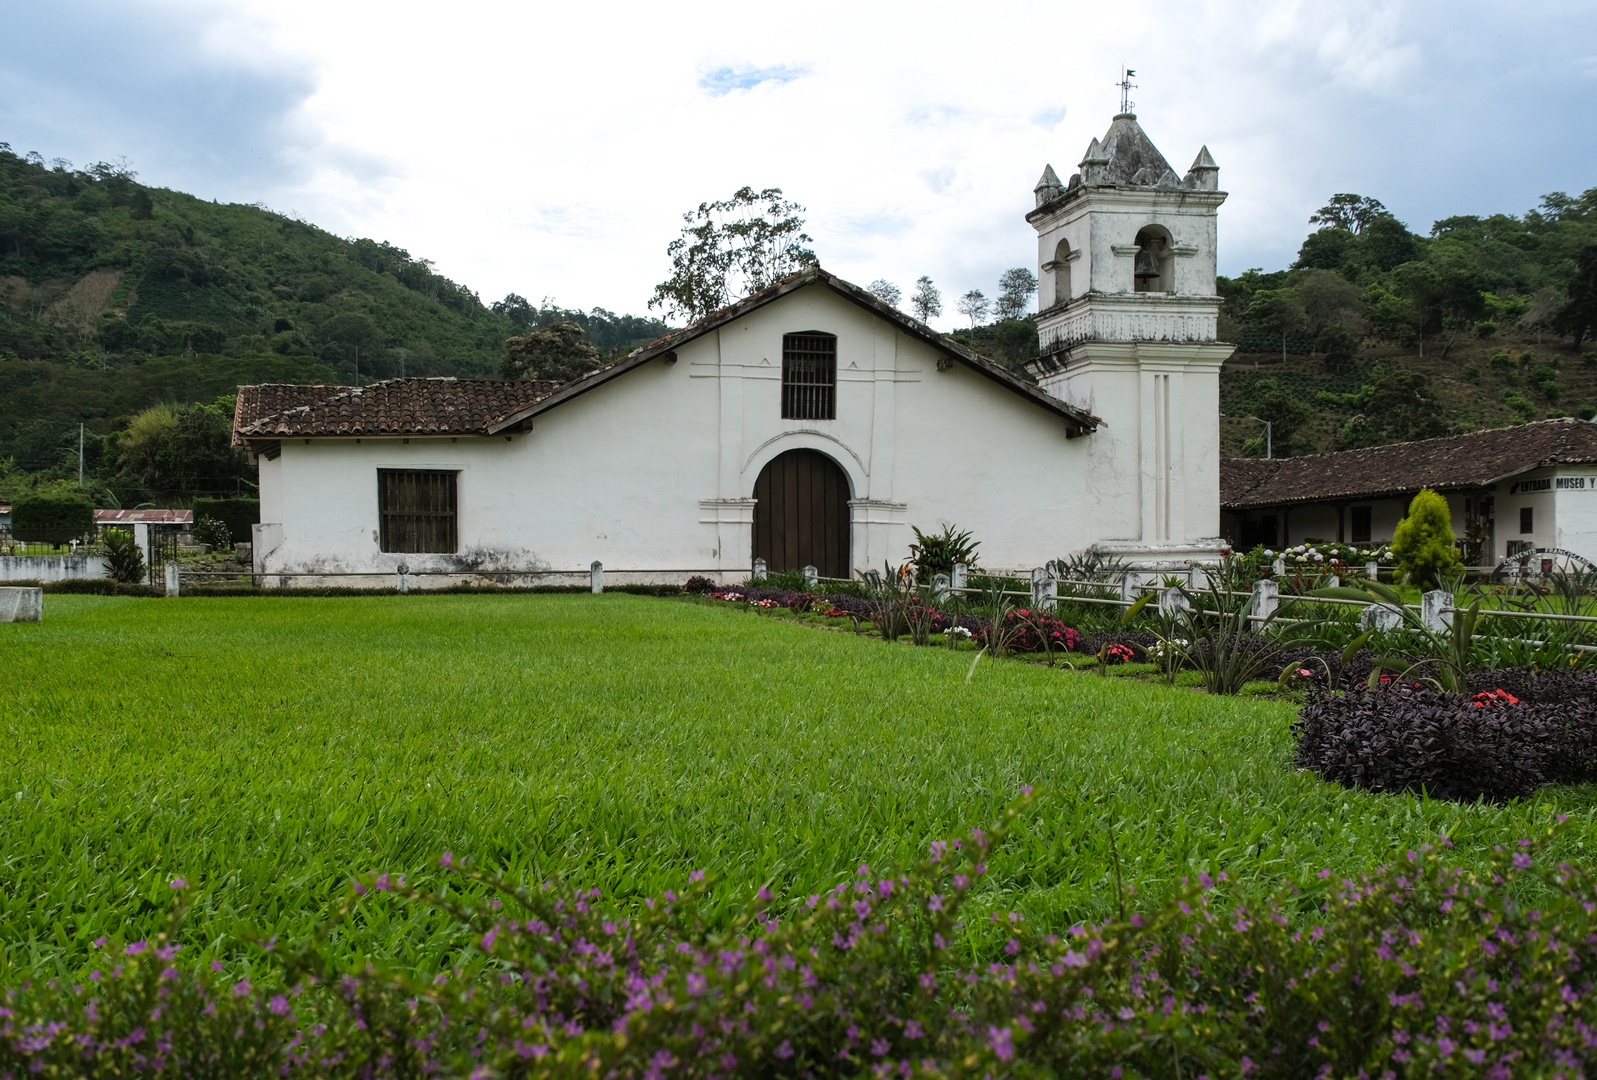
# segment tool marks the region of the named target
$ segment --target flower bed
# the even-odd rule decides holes
[[[1500,801],[1525,796],[1548,782],[1576,783],[1597,780],[1597,675],[1504,671],[1472,673],[1469,695],[1447,694],[1412,676],[1387,676],[1378,689],[1357,688],[1340,695],[1315,693],[1294,724],[1297,764],[1339,784],[1383,792],[1424,792],[1434,798]]]
[[[104,961],[81,983],[42,979],[10,987],[0,1008],[0,1071],[7,1075],[303,1077],[435,1076],[522,1077],[959,1076],[1582,1076],[1597,1060],[1597,925],[1590,874],[1570,866],[1541,870],[1531,840],[1500,853],[1489,878],[1463,874],[1428,844],[1369,876],[1284,892],[1276,902],[1238,903],[1224,874],[1184,882],[1169,901],[1098,925],[1040,928],[1015,911],[979,919],[968,914],[991,847],[1004,842],[1004,827],[933,845],[930,857],[905,874],[859,869],[831,890],[781,905],[762,887],[729,933],[705,928],[703,874],[634,906],[611,903],[595,889],[501,887],[510,903],[413,890],[384,874],[357,888],[366,906],[431,903],[454,922],[463,941],[461,966],[426,981],[366,965],[342,972],[317,954],[314,942],[277,947],[278,967],[257,962],[246,977],[187,963],[170,939],[100,944]],[[1526,883],[1540,886],[1536,906],[1523,903]]]

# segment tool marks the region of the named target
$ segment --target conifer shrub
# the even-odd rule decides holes
[[[1440,575],[1461,565],[1455,549],[1456,539],[1451,526],[1450,512],[1445,497],[1426,487],[1418,493],[1410,505],[1408,515],[1399,522],[1394,532],[1392,550],[1400,579],[1423,588],[1435,588]]]

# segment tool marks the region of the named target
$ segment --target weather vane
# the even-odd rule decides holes
[[[1133,69],[1123,68],[1122,78],[1116,85],[1121,89],[1121,113],[1130,113],[1136,104],[1129,99],[1129,91],[1137,86],[1129,80],[1137,74]]]

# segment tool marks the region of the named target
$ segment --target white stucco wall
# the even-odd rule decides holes
[[[1597,469],[1589,466],[1562,467],[1556,474],[1553,500],[1555,509],[1555,546],[1572,551],[1597,564]]]
[[[417,570],[585,570],[594,559],[615,570],[710,571],[741,578],[750,566],[753,485],[765,463],[788,449],[822,450],[842,467],[853,489],[852,566],[861,569],[907,558],[911,523],[930,530],[947,523],[975,532],[988,567],[1030,567],[1130,529],[1137,512],[1135,488],[1088,490],[1088,454],[1096,434],[1067,440],[1065,419],[959,363],[938,370],[939,353],[820,285],[794,292],[678,349],[676,364],[658,358],[536,418],[532,432],[507,439],[284,439],[276,462],[263,461],[259,571],[278,574],[392,571],[402,562]],[[379,552],[376,471],[380,468],[459,470],[459,552],[452,557]],[[781,336],[805,330],[824,330],[838,337],[837,419],[828,422],[780,419]]]

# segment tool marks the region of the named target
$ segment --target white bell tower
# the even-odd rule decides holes
[[[1036,207],[1026,218],[1039,234],[1039,358],[1029,366],[1045,391],[1099,416],[1105,424],[1090,437],[1088,490],[1101,523],[1098,550],[1144,570],[1172,570],[1217,559],[1223,546],[1219,534],[1219,370],[1235,346],[1217,342],[1216,218],[1226,193],[1218,190],[1218,169],[1205,146],[1184,178],[1177,176],[1128,111],[1116,116],[1103,140],[1093,138],[1076,174],[1063,184],[1049,165],[1035,189]]]

